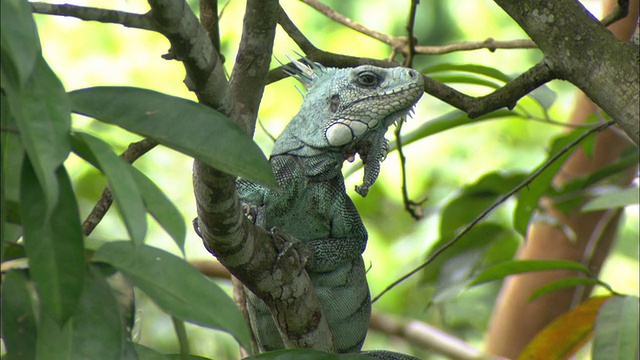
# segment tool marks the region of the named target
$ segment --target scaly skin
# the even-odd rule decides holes
[[[316,64],[304,64],[296,62],[298,79],[307,85],[308,91],[300,110],[276,141],[270,162],[280,189],[273,191],[242,179],[237,182],[239,196],[258,226],[268,229],[277,228],[300,240],[309,251],[310,255],[305,267],[313,283],[331,331],[337,352],[356,352],[360,350],[366,336],[371,310],[370,298],[362,256],[367,240],[367,232],[353,203],[347,195],[341,170],[345,159],[352,160],[357,152],[364,161],[364,183],[355,190],[364,197],[368,189],[375,181],[387,150],[387,142],[384,135],[389,126],[404,117],[422,95],[424,88],[422,76],[414,70],[403,68],[384,69],[366,65],[351,69],[324,68]],[[267,306],[247,289],[247,306],[254,334],[261,350],[272,350],[284,347]]]

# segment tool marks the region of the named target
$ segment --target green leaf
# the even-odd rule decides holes
[[[577,262],[561,260],[514,260],[500,263],[486,269],[476,276],[474,280],[470,283],[471,286],[503,278],[507,276],[524,273],[540,271],[557,270],[572,270],[579,271],[586,274],[590,273],[589,269],[583,265]]]
[[[471,119],[463,112],[459,110],[454,110],[434,119],[427,121],[418,128],[411,132],[402,136],[402,145],[407,145],[413,142],[438,133],[460,126],[476,123],[481,121],[497,119],[505,117],[520,117],[520,115],[514,112],[507,110],[497,110],[487,114]],[[391,142],[391,149],[395,149],[397,146],[395,142]]]
[[[640,158],[640,154],[636,148],[632,148],[626,152],[612,164],[598,169],[594,172],[582,177],[579,177],[563,185],[562,189],[558,193],[558,195],[565,195],[568,193],[584,189],[589,186],[593,185],[609,177],[617,175],[633,166],[637,166]]]
[[[213,167],[227,173],[273,187],[277,186],[270,166],[261,150],[242,129],[224,115],[204,105],[187,100],[144,89],[125,87],[96,87],[74,91],[70,94],[73,104],[73,111],[109,123],[117,125],[140,135],[154,139],[162,144],[200,160]]]
[[[614,297],[606,301],[600,309],[595,323],[594,336],[592,346],[592,358],[602,360],[617,360],[636,359],[638,356],[638,332],[639,328],[638,323],[638,297],[632,296],[625,296],[623,297]]]
[[[5,88],[5,81],[11,80],[17,88],[21,88],[27,81],[34,70],[37,59],[41,56],[41,49],[36,25],[32,15],[31,6],[27,1],[21,0],[2,0],[1,4],[0,37],[0,47],[3,61],[1,62],[3,79],[1,87]]]
[[[244,360],[372,360],[373,358],[365,354],[353,353],[346,354],[330,353],[317,350],[303,349],[286,349],[280,350],[272,351],[244,358]]]
[[[455,64],[445,63],[432,66],[422,71],[423,74],[430,74],[442,72],[467,72],[485,76],[491,78],[499,80],[503,82],[510,82],[513,78],[505,74],[498,69],[481,65],[471,64]]]
[[[109,146],[101,140],[85,133],[74,133],[72,137],[73,149],[75,153],[101,170],[108,179],[111,192],[118,206],[123,221],[131,238],[135,244],[140,245],[144,243],[147,227],[145,207],[135,178],[128,163],[116,155]]]
[[[36,285],[44,310],[54,318],[59,324],[63,324],[75,311],[83,287],[85,268],[82,228],[81,228],[79,211],[68,174],[63,166],[58,167],[56,174],[60,190],[58,200],[49,216],[43,200],[44,192],[38,181],[31,163],[25,158],[22,173],[21,202],[22,218],[24,229],[25,250],[29,260],[29,267],[31,276]]]
[[[514,214],[514,228],[525,238],[527,230],[533,211],[537,208],[539,200],[544,194],[548,192],[552,185],[552,181],[556,174],[564,163],[569,155],[573,152],[574,148],[560,157],[552,164],[538,175],[528,186],[519,192],[519,199]],[[554,140],[548,158],[538,168],[542,167],[553,156],[564,147],[584,133],[586,129],[576,129],[570,133],[559,137]]]
[[[493,89],[497,89],[501,86],[498,83],[482,78],[476,76],[462,75],[459,74],[455,75],[435,75],[430,77],[437,81],[444,83],[455,83],[470,84],[484,86],[489,87]]]
[[[444,303],[453,299],[468,288],[479,268],[512,259],[519,242],[518,236],[511,230],[494,223],[481,223],[476,226],[452,246],[435,259],[423,272],[422,280],[428,283],[437,284],[437,289],[431,300],[432,303]]]
[[[19,200],[20,177],[23,160],[25,155],[25,151],[20,141],[19,135],[16,133],[17,129],[13,116],[9,108],[8,100],[4,94],[0,94],[0,126],[4,130],[0,132],[0,220],[0,241],[2,248],[1,252],[2,261],[5,261],[5,241],[11,242],[15,243],[22,234]]]
[[[231,299],[213,282],[208,279],[185,261],[164,251],[144,245],[134,249],[128,242],[112,242],[99,248],[94,255],[94,260],[108,263],[123,272],[132,282],[149,296],[165,311],[179,319],[204,326],[223,330],[228,332],[232,335],[246,348],[250,348],[249,333],[242,316]]]
[[[167,356],[154,350],[150,348],[137,343],[132,343],[133,346],[138,357],[138,360],[150,360],[169,359]]]
[[[38,342],[37,351],[39,359],[111,359],[115,360],[136,358],[134,353],[129,351],[130,344],[126,340],[126,325],[116,299],[106,279],[96,267],[90,267],[86,275],[84,289],[76,310],[74,314],[64,326],[60,327],[44,314],[38,330]]]
[[[181,213],[157,186],[154,182],[141,172],[135,168],[131,166],[132,173],[137,185],[145,205],[148,211],[158,222],[173,239],[184,255],[184,247],[186,232],[186,226],[185,221]]]
[[[528,300],[530,302],[534,300],[543,295],[556,291],[571,287],[580,286],[592,286],[601,284],[601,282],[596,279],[581,277],[568,277],[544,285],[535,290],[531,295]]]
[[[2,335],[7,354],[7,360],[31,359],[35,358],[36,332],[36,322],[32,300],[32,296],[33,288],[29,285],[29,281],[25,272],[21,271],[12,270],[5,273],[2,283],[2,290],[1,294],[2,304],[1,310],[2,316]]]
[[[591,200],[584,205],[581,210],[585,212],[618,208],[638,204],[639,200],[639,188],[635,186],[630,188],[620,190],[619,188],[600,195]]]
[[[22,91],[18,93],[8,90],[7,99],[24,147],[44,192],[42,200],[46,205],[47,212],[52,210],[57,200],[59,190],[56,178],[57,169],[67,157],[70,151],[69,134],[71,123],[69,100],[60,81],[41,56],[36,63],[32,75]]]

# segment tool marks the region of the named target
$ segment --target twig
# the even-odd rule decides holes
[[[437,55],[446,54],[459,51],[470,51],[483,49],[487,49],[492,52],[494,52],[498,49],[536,49],[537,45],[532,40],[526,39],[519,39],[504,41],[495,40],[492,38],[488,38],[484,41],[466,42],[462,42],[438,46],[417,46],[415,50],[417,54],[432,55]]]
[[[629,13],[629,0],[618,0],[611,13],[601,20],[602,25],[606,27],[626,17]]]
[[[457,235],[430,254],[423,263],[388,286],[379,294],[373,298],[372,302],[376,301],[386,293],[402,282],[421,270],[432,262],[441,254],[457,242],[477,224],[510,197],[522,189],[526,187],[546,169],[558,159],[582,141],[593,133],[601,131],[614,124],[613,120],[597,126],[593,127],[565,146],[550,158],[523,181],[507,193],[501,196],[492,204],[484,210],[469,223],[460,230]]]
[[[400,121],[397,126],[396,131],[395,129],[396,145],[400,162],[402,183],[401,188],[402,195],[405,208],[414,219],[418,220],[422,219],[424,215],[422,207],[422,204],[429,199],[426,197],[418,202],[409,199],[407,187],[406,164],[406,159],[404,155],[403,150],[400,132],[402,127],[403,121]]]
[[[411,5],[406,27],[408,38],[407,54],[404,65],[406,67],[412,67],[413,59],[415,55],[416,49],[415,51],[416,39],[414,35],[414,31],[415,19],[417,11],[417,7],[420,0],[411,0]]]
[[[114,10],[110,10],[99,8],[87,7],[65,4],[53,4],[38,2],[30,2],[34,13],[50,15],[73,17],[86,21],[96,21],[104,23],[110,23],[119,24],[127,27],[153,31],[157,31],[148,14],[137,14]]]
[[[465,51],[483,49],[488,49],[493,52],[497,49],[512,49],[537,48],[536,44],[532,41],[527,39],[508,41],[496,41],[491,38],[478,42],[464,42],[440,46],[417,46],[414,48],[412,43],[413,37],[394,37],[368,28],[337,12],[326,5],[316,0],[300,0],[303,2],[333,20],[363,34],[385,43],[391,46],[393,53],[399,52],[407,56],[413,51],[417,54],[433,55],[450,53],[457,51]],[[412,12],[414,5],[412,0]]]
[[[369,29],[334,10],[328,6],[316,0],[300,0],[315,9],[331,19],[348,27],[363,34],[391,45],[395,48],[399,48],[406,44],[406,40],[403,42],[398,38],[373,30]]]
[[[280,7],[278,22],[283,29],[302,51],[308,59],[330,67],[353,67],[366,64],[373,65],[386,68],[398,66],[399,64],[385,60],[381,60],[366,58],[361,58],[323,51],[312,44],[289,18],[284,10]],[[286,64],[270,71],[267,80],[267,84],[273,83],[289,76],[285,73],[284,69],[292,64]]]
[[[104,217],[112,204],[113,200],[111,192],[109,188],[105,187],[100,197],[89,214],[85,219],[82,225],[84,235],[88,237],[91,233]],[[140,157],[152,149],[158,144],[155,140],[149,139],[143,139],[143,140],[129,144],[128,148],[120,155],[124,159],[131,164]]]

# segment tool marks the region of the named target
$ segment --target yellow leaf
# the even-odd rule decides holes
[[[600,297],[594,297],[589,299],[576,308],[562,315],[546,327],[540,332],[536,336],[525,348],[518,358],[518,360],[543,360],[567,359],[585,344],[589,340],[592,335],[597,314],[601,306],[610,296],[602,296]]]

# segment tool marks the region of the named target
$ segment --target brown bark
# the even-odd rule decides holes
[[[517,357],[530,340],[549,323],[588,296],[589,290],[572,288],[551,293],[528,303],[529,296],[542,285],[570,276],[578,276],[575,272],[555,271],[530,274],[508,278],[505,283],[491,323],[486,344],[487,352],[510,358]],[[557,226],[539,222],[532,225],[526,242],[518,253],[518,259],[561,259],[579,261],[589,266],[594,275],[598,273],[609,252],[615,238],[620,212],[616,210],[582,213],[577,208],[567,215],[556,209],[550,201],[542,200],[541,205],[549,214],[574,231],[577,238],[570,240],[565,232]],[[577,177],[583,176],[614,162],[624,150],[632,145],[625,136],[613,130],[608,130],[597,136],[594,158],[589,158],[581,148],[570,157],[554,180],[555,184],[563,184]],[[638,0],[631,2],[628,16],[609,28],[620,39],[628,39],[635,29],[638,11]],[[581,123],[597,109],[587,96],[580,94],[571,117],[571,123]],[[616,1],[606,0],[605,15],[611,11]],[[628,178],[622,181],[629,181],[636,169],[631,169]],[[600,236],[595,235],[601,230]]]

